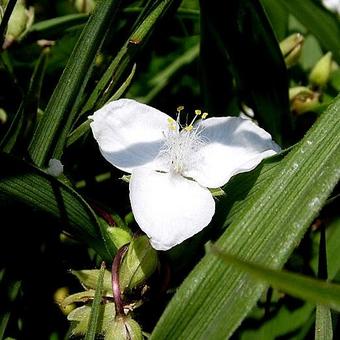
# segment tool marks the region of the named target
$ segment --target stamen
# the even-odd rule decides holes
[[[177,107],[177,117],[176,121],[179,127],[181,127],[180,120],[181,111],[184,110],[184,106],[181,106]]]
[[[208,113],[206,112],[202,114],[202,119],[205,119],[208,115]]]

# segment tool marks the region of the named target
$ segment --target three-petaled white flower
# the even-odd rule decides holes
[[[205,118],[198,109],[195,113],[202,118],[184,127],[180,123],[180,109],[176,120],[154,108],[129,99],[121,99],[108,104],[90,116],[92,132],[99,145],[100,150],[105,159],[118,168],[131,174],[130,185],[130,199],[133,213],[136,221],[142,230],[149,236],[152,246],[158,250],[166,250],[178,244],[202,230],[210,222],[215,211],[215,202],[208,188],[217,188],[225,184],[233,175],[253,169],[265,158],[278,152],[280,148],[272,140],[269,134],[249,120],[236,117]]]

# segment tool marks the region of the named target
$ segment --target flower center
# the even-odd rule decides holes
[[[167,119],[169,123],[167,132],[164,132],[166,142],[164,147],[161,152],[167,159],[169,163],[170,172],[181,174],[186,171],[195,160],[195,153],[205,142],[201,135],[202,127],[200,124],[194,124],[197,118],[205,119],[208,115],[207,113],[203,113],[199,110],[195,110],[195,115],[190,124],[185,126],[181,125],[180,119],[181,111],[185,108],[181,105],[177,110],[177,119],[175,120],[171,118]]]

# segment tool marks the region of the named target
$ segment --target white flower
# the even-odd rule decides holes
[[[338,14],[339,16],[340,14],[340,0],[322,0],[322,2],[323,6],[329,10]]]
[[[166,250],[182,242],[200,231],[209,224],[215,211],[215,202],[208,188],[217,188],[225,184],[233,175],[253,169],[265,158],[278,152],[280,148],[272,140],[270,135],[250,121],[237,117],[224,117],[204,119],[206,114],[202,114],[197,110],[198,121],[183,128],[180,123],[180,109],[176,120],[149,106],[127,99],[122,99],[108,104],[90,116],[92,132],[99,145],[102,155],[114,166],[131,174],[130,184],[130,197],[133,214],[141,229],[149,236],[152,246],[158,250]]]

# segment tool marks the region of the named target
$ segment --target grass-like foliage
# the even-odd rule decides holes
[[[104,339],[264,339],[339,339],[340,285],[340,226],[339,201],[340,155],[340,9],[330,1],[306,0],[155,0],[135,1],[105,0],[0,1],[0,274],[0,339],[62,339],[67,338]],[[204,215],[204,209],[216,207],[212,220],[205,229],[193,236],[165,251],[142,232],[157,220],[160,230],[172,224],[156,216],[172,211],[180,224],[189,229],[196,218],[188,219],[184,207],[179,215],[170,204],[164,207],[159,202],[168,201],[169,191],[141,186],[147,200],[139,202],[137,212],[134,191],[137,173],[115,162],[115,153],[123,154],[124,150],[112,150],[112,162],[100,139],[102,130],[111,129],[113,142],[121,129],[126,132],[135,115],[129,111],[115,126],[109,120],[97,122],[95,113],[108,103],[113,103],[122,98],[129,98],[156,108],[174,118],[169,120],[169,128],[175,135],[165,135],[167,149],[158,155],[170,157],[169,174],[175,169],[185,184],[203,191],[213,205],[197,208],[197,216]],[[205,123],[229,116],[244,117],[269,132],[282,151],[237,173],[220,188],[209,189],[193,176],[187,176],[183,167],[187,146],[193,150],[212,140],[197,137],[187,138],[197,125],[176,120],[176,109],[178,116],[190,111]],[[200,199],[182,191],[188,205]],[[131,144],[133,156],[139,158],[141,146]],[[144,119],[145,130],[154,124],[152,115]],[[155,172],[160,179],[168,173],[163,168]],[[251,150],[248,139],[237,145],[242,154],[243,142]],[[141,219],[145,209],[150,217],[147,221]],[[231,156],[226,165],[237,161]],[[145,184],[152,180],[145,175]]]

